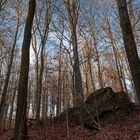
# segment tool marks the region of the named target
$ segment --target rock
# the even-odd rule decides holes
[[[59,116],[55,118],[55,120],[61,122],[67,121],[70,123],[68,124],[73,124],[77,125],[82,124],[85,126],[91,127],[93,130],[94,126],[96,126],[105,125],[109,123],[112,123],[120,121],[127,119],[132,112],[134,107],[134,103],[130,102],[129,98],[125,92],[113,92],[113,91],[110,87],[106,87],[98,90],[91,94],[89,96],[83,104],[84,105],[73,108],[70,108],[62,112]],[[95,129],[101,129],[99,128],[95,127],[97,128]],[[92,124],[92,126],[90,125],[88,124]]]

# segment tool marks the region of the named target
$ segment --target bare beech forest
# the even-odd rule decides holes
[[[109,87],[115,92],[125,92],[129,98],[130,102],[135,104],[138,107],[140,103],[140,50],[140,0],[0,0],[0,135],[6,130],[12,130],[12,140],[24,140],[29,139],[28,134],[30,128],[28,122],[31,121],[36,127],[41,125],[42,121],[47,120],[53,124],[53,119],[59,117],[64,111],[84,105],[89,96],[97,90]],[[64,140],[87,140],[89,139],[78,139],[70,138],[70,134],[67,132],[67,139],[65,138]],[[63,139],[52,138],[45,138],[41,140],[63,140]],[[0,137],[1,140],[7,140],[5,137],[5,139]],[[94,104],[99,103],[96,100]],[[114,140],[101,138],[107,140]]]

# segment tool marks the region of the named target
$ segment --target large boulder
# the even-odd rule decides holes
[[[68,121],[70,123],[77,125],[81,124],[85,124],[85,126],[88,126],[88,124],[92,125],[96,123],[97,121],[97,124],[105,125],[106,124],[116,122],[127,119],[130,114],[132,113],[134,106],[135,105],[131,102],[130,101],[126,93],[124,92],[113,92],[113,91],[110,87],[106,87],[98,90],[91,94],[89,96],[83,104],[83,105],[74,108],[70,108],[64,111],[57,117],[54,119],[60,122]]]

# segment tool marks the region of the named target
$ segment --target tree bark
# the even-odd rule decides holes
[[[78,16],[77,18],[78,3],[77,0],[67,1],[67,2],[64,0],[65,5],[67,10],[68,16],[68,18],[70,25],[71,36],[73,49],[74,65],[74,70],[73,68],[74,72],[74,106],[78,106],[79,104],[83,104],[84,98],[83,90],[82,85],[82,81],[80,69],[79,62],[78,48],[77,39],[77,33],[76,29],[77,25],[77,20]]]
[[[25,27],[24,36],[22,47],[21,65],[20,72],[19,82],[18,89],[17,106],[16,116],[15,129],[14,136],[14,140],[20,140],[18,139],[25,140],[27,139],[27,130],[26,119],[27,101],[27,94],[28,82],[29,64],[29,57],[30,49],[31,33],[33,21],[35,10],[35,0],[30,0],[29,3],[28,15],[27,16],[26,23]]]
[[[14,102],[16,94],[17,89],[17,85],[18,79],[15,83],[15,89],[14,89],[11,101],[11,104],[9,116],[9,130],[11,127],[12,123],[12,119],[14,107]]]
[[[117,0],[117,4],[119,13],[120,20],[120,24],[122,31],[123,38],[124,42],[125,49],[127,56],[131,72],[135,87],[137,95],[137,97],[140,104],[140,62],[136,47],[136,42],[135,44],[134,36],[133,34],[131,25],[128,13],[126,0]]]
[[[44,69],[44,63],[45,49],[46,41],[48,36],[50,21],[51,23],[51,1],[49,0],[47,2],[48,5],[47,6],[46,16],[45,14],[44,30],[43,35],[41,35],[41,42],[40,46],[41,44],[41,49],[40,56],[41,60],[40,65],[41,65],[40,67],[40,71],[38,77],[38,97],[37,101],[36,114],[37,123],[39,124],[41,108],[40,107],[41,102],[42,88],[42,84]]]

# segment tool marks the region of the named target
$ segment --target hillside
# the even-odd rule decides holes
[[[110,124],[102,128],[101,131],[100,131],[95,134],[94,134],[92,130],[89,130],[85,128],[81,125],[77,126],[69,125],[68,128],[66,123],[56,124],[51,124],[51,128],[49,125],[49,121],[44,121],[42,126],[35,126],[35,125],[30,128],[29,129],[29,140],[94,140],[92,139],[97,140],[139,140],[140,136],[140,111],[139,107],[135,107],[135,109],[133,113],[132,113],[127,121],[124,121],[120,123]],[[11,140],[12,134],[13,134],[13,130],[9,130],[4,132],[3,133],[0,137],[0,140]]]

